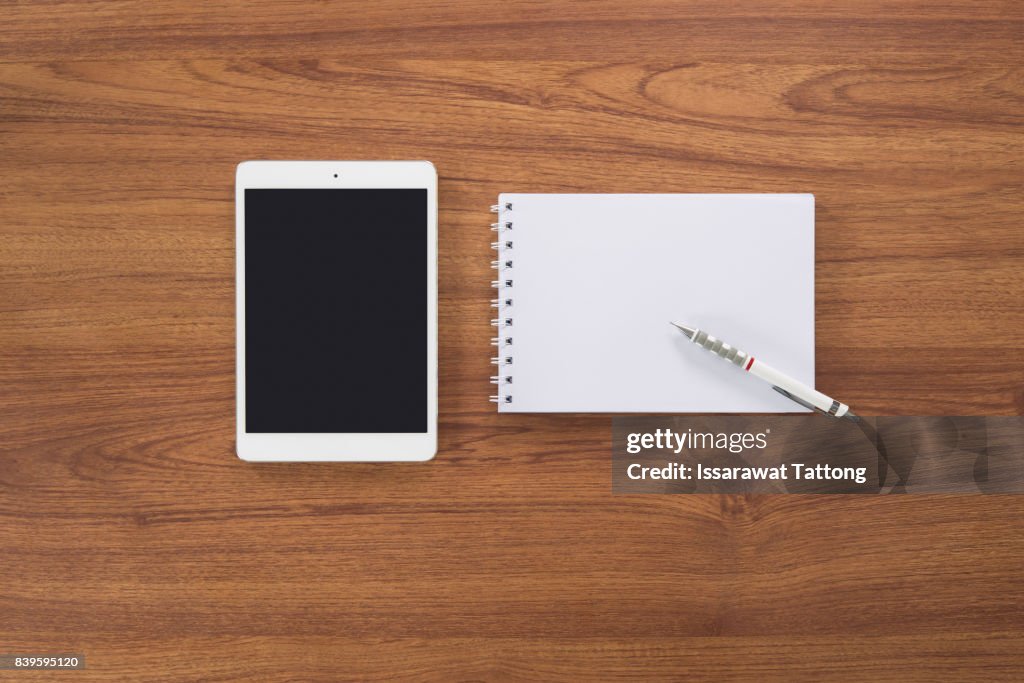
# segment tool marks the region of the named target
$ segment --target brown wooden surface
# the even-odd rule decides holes
[[[985,497],[611,496],[607,416],[495,416],[488,401],[489,205],[499,191],[813,192],[817,198],[817,384],[867,414],[1018,414],[1024,411],[1024,5],[1015,0],[584,2],[211,2],[6,2],[0,16],[0,651],[84,652],[89,670],[59,675],[0,672],[12,680],[563,680],[752,678],[766,680],[1021,680],[1024,663],[1024,497]],[[249,465],[233,456],[233,173],[236,162],[254,158],[430,158],[440,173],[440,452],[426,465]]]

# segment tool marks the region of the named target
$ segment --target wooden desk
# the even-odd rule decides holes
[[[817,197],[818,385],[868,414],[1018,414],[1024,411],[1024,4],[1008,1],[612,1],[543,4],[521,0],[451,3],[156,2],[8,3],[0,23],[0,638],[4,651],[84,652],[88,668],[59,680],[491,680],[712,679],[745,675],[762,680],[1020,680],[1024,663],[1024,497],[983,497],[611,496],[607,416],[496,416],[489,402],[489,206],[499,191],[813,192]],[[233,453],[233,171],[237,161],[255,158],[430,158],[440,171],[440,455],[428,465],[249,465]]]

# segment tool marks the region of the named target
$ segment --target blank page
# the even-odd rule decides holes
[[[669,322],[676,321],[701,329],[814,387],[814,197],[809,194],[740,195],[657,194],[618,195],[501,194],[499,218],[501,229],[499,313],[499,412],[807,412],[759,380],[691,343]]]

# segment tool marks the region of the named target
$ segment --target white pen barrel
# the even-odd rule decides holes
[[[762,379],[789,397],[806,406],[815,408],[826,414],[836,417],[844,417],[849,411],[849,407],[769,366],[746,353],[700,330],[676,323],[672,323],[684,333],[693,343]]]
[[[847,405],[839,402],[824,394],[756,359],[751,359],[748,372],[815,407],[825,413],[840,417],[844,416],[850,409]]]

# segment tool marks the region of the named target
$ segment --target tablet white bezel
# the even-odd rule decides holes
[[[248,461],[424,461],[435,457],[437,441],[437,178],[434,166],[428,161],[247,161],[239,164],[236,171],[236,444],[238,457]],[[245,417],[245,189],[318,189],[322,188],[422,188],[427,190],[427,326],[427,432],[411,434],[398,433],[246,433]]]

